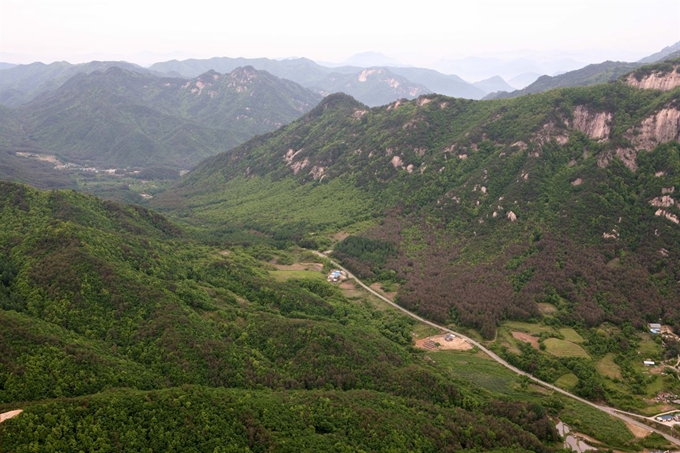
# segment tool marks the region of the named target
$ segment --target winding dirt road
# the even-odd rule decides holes
[[[450,329],[427,320],[405,309],[374,290],[365,284],[341,265],[322,253],[317,251],[313,251],[318,255],[330,261],[334,266],[347,272],[348,279],[353,279],[367,291],[387,303],[411,317],[427,325],[440,329],[445,332],[451,333],[464,339],[481,350],[494,360],[514,372],[520,375],[525,376],[540,385],[562,394],[620,419],[626,422],[663,436],[670,442],[676,445],[680,446],[680,439],[671,436],[626,415],[621,411],[610,407],[593,403],[558,387],[543,381],[526,372],[525,372],[510,364],[480,343],[473,339],[459,332]]]

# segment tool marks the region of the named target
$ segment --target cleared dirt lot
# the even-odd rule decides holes
[[[458,350],[462,351],[469,350],[473,348],[471,344],[461,338],[457,337],[450,341],[445,341],[445,335],[442,334],[428,337],[416,340],[416,347],[425,350]]]
[[[539,345],[538,338],[523,332],[513,331],[512,332],[512,336],[517,339],[524,342],[529,343],[536,349],[539,349]]]

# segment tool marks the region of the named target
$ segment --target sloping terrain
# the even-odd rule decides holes
[[[78,74],[89,74],[93,72],[102,72],[112,67],[118,67],[130,71],[149,75],[150,71],[137,65],[122,61],[112,62],[102,62],[96,61],[75,65],[63,61],[46,64],[38,62],[24,65],[15,65],[0,72],[0,104],[13,107],[27,103],[38,96],[56,89],[72,77]]]
[[[677,49],[675,52],[661,52],[635,63],[606,61],[602,63],[588,65],[583,68],[553,77],[545,75],[540,77],[533,83],[522,89],[509,92],[503,91],[489,94],[484,99],[493,99],[510,98],[564,87],[589,86],[613,81],[630,72],[647,64],[659,61],[671,64],[679,58]],[[676,48],[677,44],[671,48]]]
[[[312,449],[458,451],[462,449],[550,451],[559,438],[543,407],[531,403],[494,402],[492,395],[424,361],[411,347],[410,322],[399,315],[379,312],[367,305],[344,299],[339,289],[323,281],[308,279],[273,280],[266,264],[241,247],[220,249],[197,243],[158,214],[138,207],[120,205],[70,191],[41,192],[21,185],[0,182],[0,365],[0,406],[25,409],[21,415],[2,423],[3,447],[9,451],[69,451],[95,447],[106,452],[122,448],[170,450],[183,448],[262,451]]]
[[[488,95],[485,99],[492,99],[509,98],[521,96],[533,93],[538,93],[557,88],[594,85],[608,82],[614,80],[640,66],[640,63],[633,63],[606,61],[606,62],[588,65],[580,69],[556,76],[543,75],[534,82],[521,90],[496,92]]]
[[[477,329],[489,339],[502,319],[532,319],[539,315],[537,302],[553,303],[562,322],[594,326],[604,322],[642,324],[659,318],[676,326],[680,308],[678,241],[680,237],[677,193],[680,156],[679,91],[643,90],[621,81],[612,84],[557,90],[533,96],[493,102],[477,102],[431,95],[371,110],[345,95],[331,95],[308,115],[290,125],[202,163],[172,191],[155,200],[155,207],[171,210],[190,221],[218,229],[242,227],[316,247],[329,246],[323,235],[354,225],[364,229],[362,242],[337,251],[349,267],[364,277],[402,282],[397,296],[401,305],[441,322],[454,322]]]
[[[240,68],[226,75],[210,72],[191,80],[163,78],[112,67],[103,72],[76,75],[59,88],[15,109],[4,110],[3,114],[19,125],[9,137],[17,150],[54,155],[67,162],[104,167],[148,167],[189,168],[204,158],[231,148],[255,135],[270,131],[296,118],[316,105],[320,97],[296,84],[250,68]]]

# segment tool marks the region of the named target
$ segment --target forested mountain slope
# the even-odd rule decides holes
[[[564,87],[589,86],[613,81],[626,74],[649,63],[656,63],[658,60],[671,62],[678,59],[678,51],[667,53],[661,52],[640,61],[632,63],[624,62],[606,61],[602,63],[592,64],[580,69],[555,76],[542,76],[532,84],[520,90],[510,91],[503,91],[492,93],[486,96],[485,99],[491,99],[510,98]],[[670,48],[677,47],[679,43]]]
[[[305,117],[281,129],[204,162],[156,202],[156,206],[213,228],[245,227],[312,246],[327,247],[322,235],[355,224],[365,230],[359,238],[348,238],[335,249],[349,267],[365,277],[400,281],[399,304],[441,322],[452,321],[478,329],[485,337],[493,337],[496,325],[503,319],[532,319],[539,316],[537,302],[552,303],[561,322],[594,326],[606,321],[618,324],[628,322],[640,327],[647,321],[663,320],[679,327],[680,233],[677,191],[680,186],[680,91],[639,89],[628,79],[611,84],[558,90],[510,100],[477,102],[431,95],[370,109],[345,95],[331,95]],[[667,72],[664,65],[644,69],[663,78],[675,78],[677,63]]]
[[[557,88],[594,85],[608,82],[614,80],[640,66],[642,64],[613,61],[608,61],[589,65],[579,69],[555,76],[544,75],[528,86],[520,90],[510,91],[503,91],[492,93],[486,96],[485,99],[490,99],[509,98],[521,96],[533,93],[538,93]]]
[[[121,205],[71,191],[42,192],[20,185],[0,182],[0,400],[0,408],[24,408],[22,415],[2,423],[3,448],[9,451],[76,451],[91,448],[112,452],[124,448],[166,450],[191,448],[197,451],[300,451],[342,451],[348,448],[376,451],[458,451],[466,449],[549,452],[559,439],[544,409],[537,405],[495,401],[489,393],[452,376],[423,360],[411,347],[410,322],[399,315],[380,312],[344,298],[338,289],[323,281],[308,279],[275,280],[270,277],[267,263],[257,260],[243,247],[219,249],[196,243],[160,215],[138,207]]]
[[[103,72],[76,75],[59,88],[26,104],[6,112],[19,125],[9,137],[25,151],[56,155],[67,162],[107,167],[138,167],[161,166],[178,169],[190,167],[206,157],[231,148],[258,134],[270,131],[298,117],[313,107],[321,97],[294,83],[248,67],[237,69],[226,75],[210,72],[191,80],[163,78],[112,67]]]

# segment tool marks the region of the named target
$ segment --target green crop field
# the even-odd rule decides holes
[[[598,372],[604,376],[614,379],[622,379],[621,369],[614,361],[615,353],[607,353],[603,358],[596,362],[595,366]]]
[[[513,372],[494,361],[484,354],[476,350],[466,352],[456,351],[440,351],[435,354],[427,354],[441,366],[458,376],[471,381],[480,386],[494,393],[498,393],[517,398],[527,398],[527,392],[519,389],[519,377]]]
[[[290,279],[304,279],[321,280],[325,281],[327,279],[323,273],[319,272],[303,270],[273,270],[268,272],[272,277],[279,281],[284,281]]]
[[[574,329],[570,328],[561,328],[560,330],[559,328],[559,332],[564,338],[564,340],[569,341],[573,343],[582,343],[584,340]]]
[[[572,373],[569,373],[564,375],[557,379],[558,380],[554,383],[558,386],[562,388],[571,389],[578,383],[578,379],[576,375]]]
[[[534,335],[538,335],[543,332],[553,332],[554,330],[552,327],[540,325],[535,323],[531,323],[514,321],[509,321],[502,324],[506,327],[510,329],[525,332]]]
[[[571,342],[554,338],[547,338],[544,342],[547,352],[558,357],[583,357],[588,358],[589,356],[587,352],[583,348],[576,344]]]

